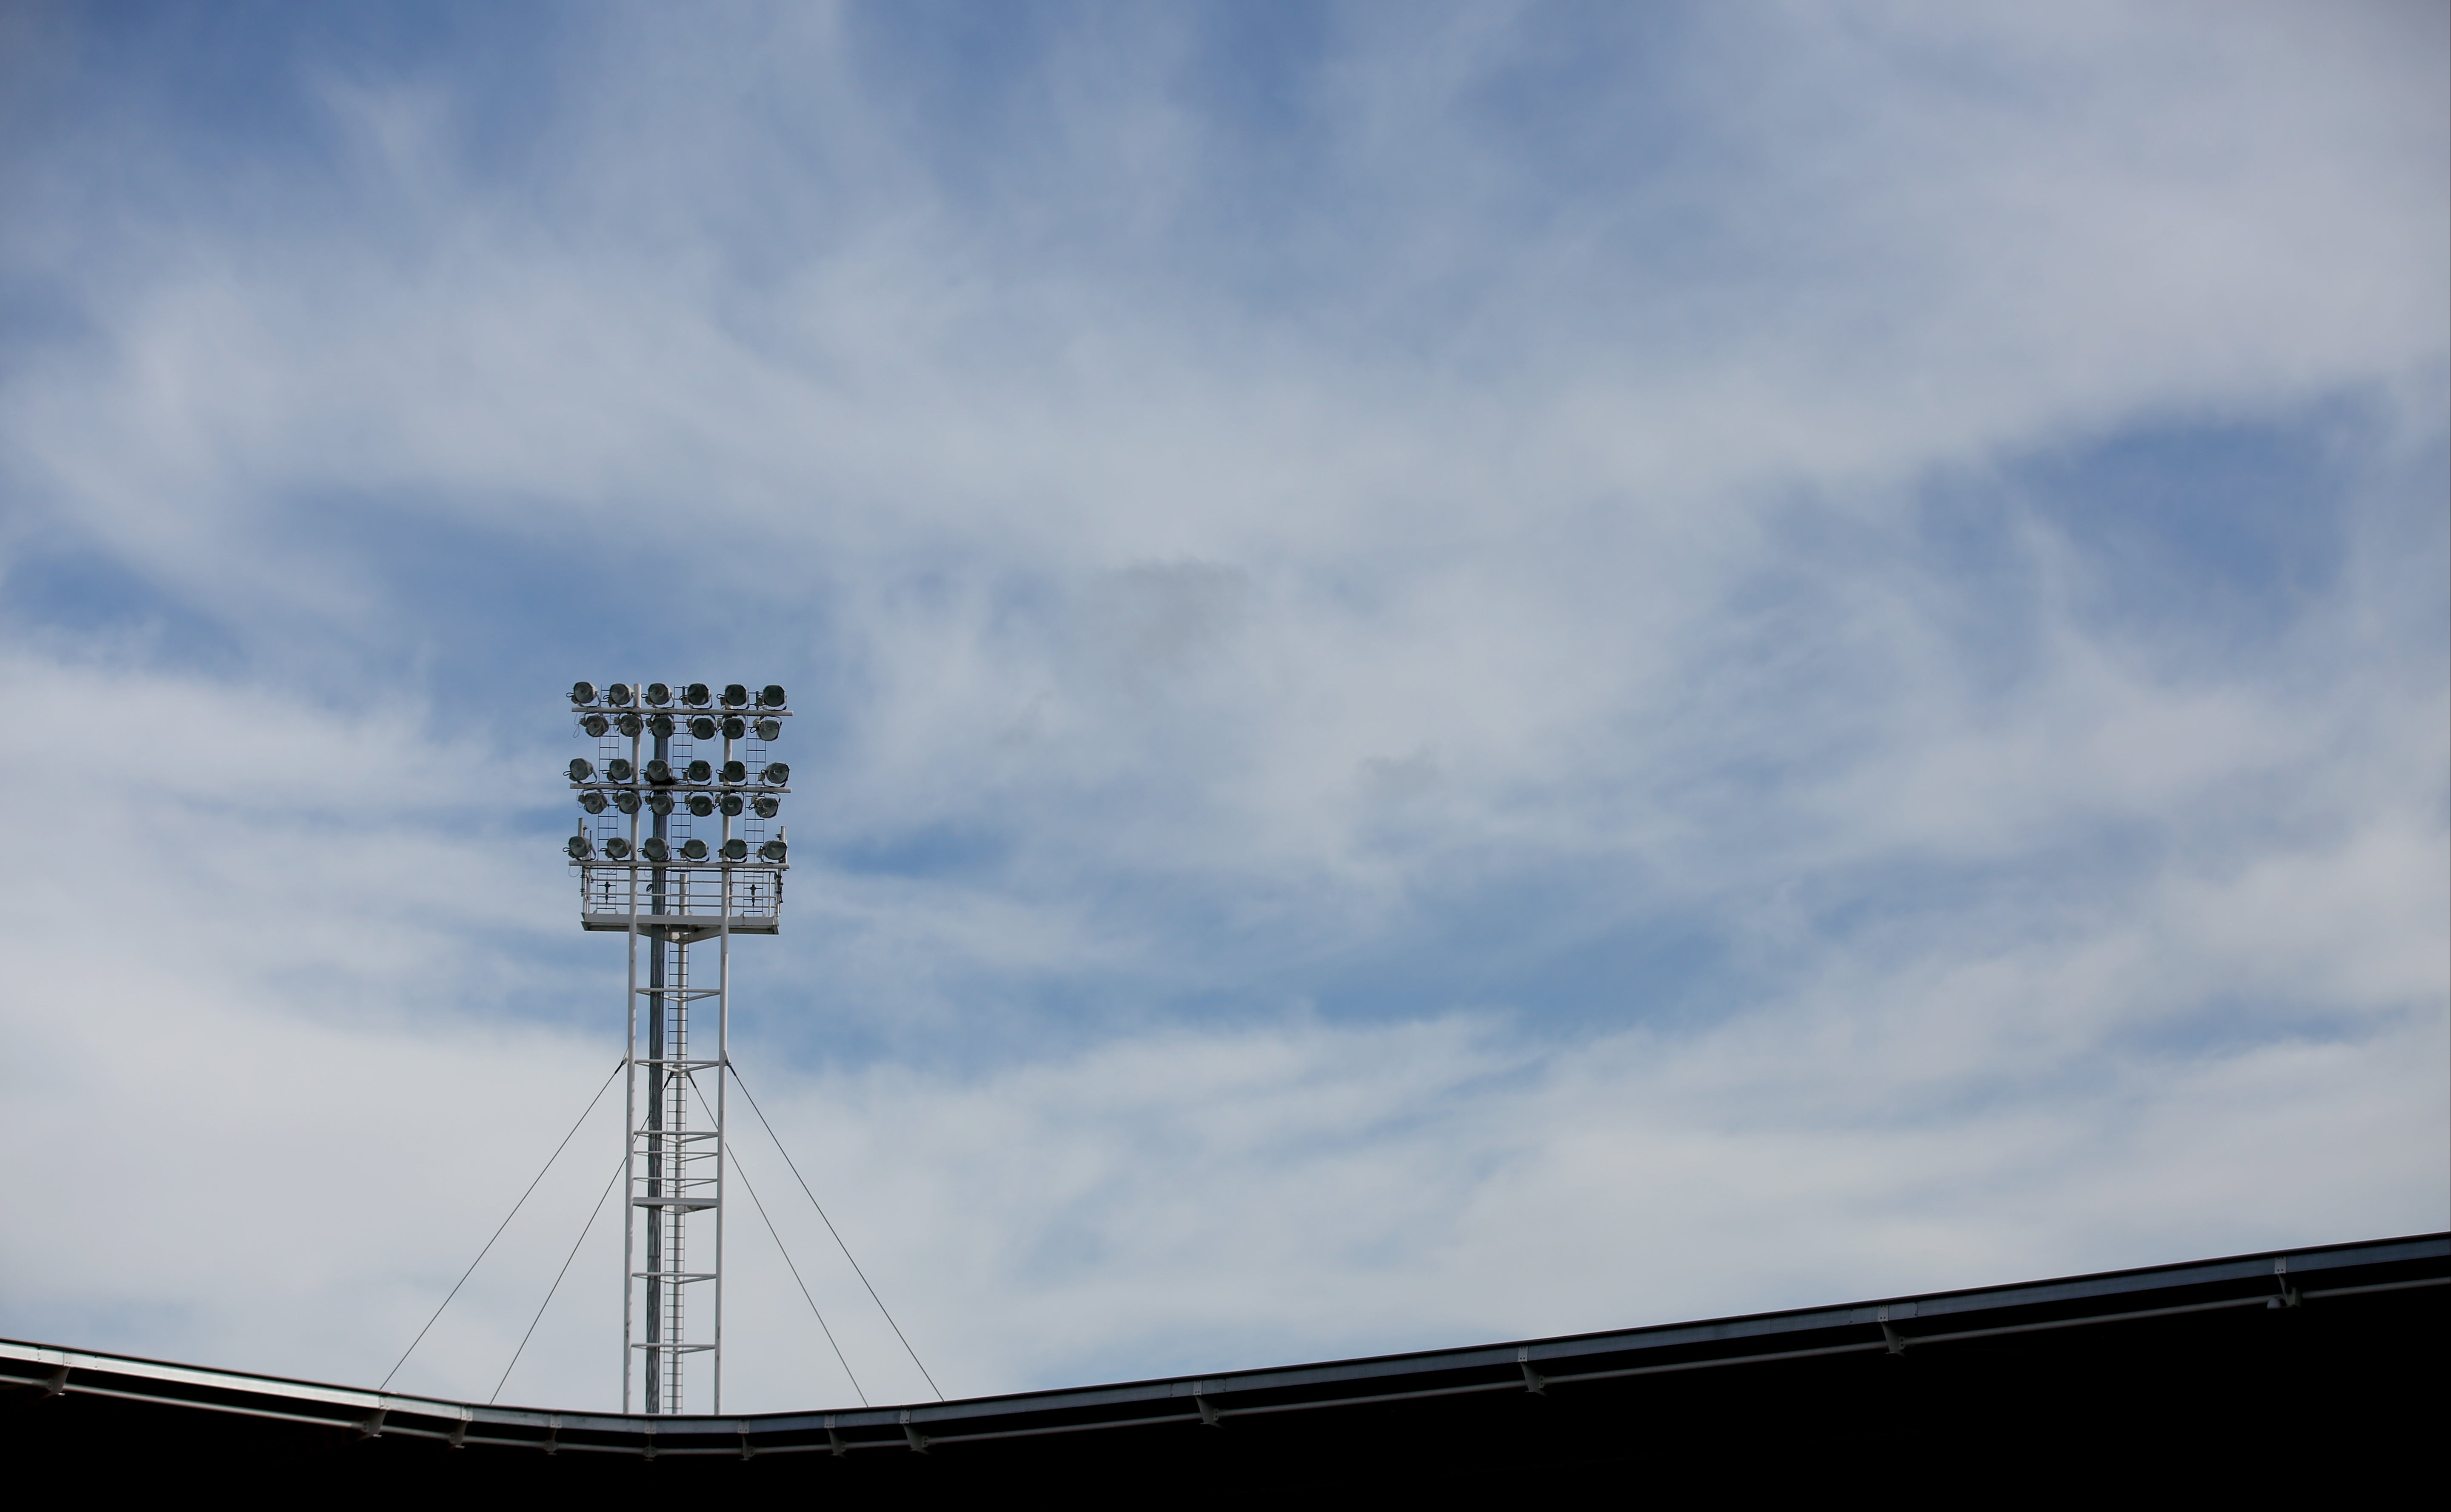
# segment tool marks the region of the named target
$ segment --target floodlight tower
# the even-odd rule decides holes
[[[618,682],[601,689],[582,680],[570,693],[578,730],[597,744],[596,759],[573,758],[566,773],[583,814],[565,849],[579,881],[581,928],[628,936],[627,1069],[622,1411],[630,1411],[635,1380],[648,1413],[680,1412],[685,1356],[711,1355],[711,1411],[720,1412],[730,943],[736,934],[776,934],[787,853],[783,829],[766,833],[788,788],[789,767],[768,756],[790,715],[783,687]],[[712,940],[716,950],[714,986],[693,984],[690,947]],[[711,1317],[692,1318],[689,1287],[706,1286]],[[714,839],[691,834],[695,823],[720,816]],[[710,1259],[692,1268],[693,1241],[702,1237]],[[697,753],[720,743],[720,765]],[[691,1221],[711,1217],[711,1231],[692,1231]]]

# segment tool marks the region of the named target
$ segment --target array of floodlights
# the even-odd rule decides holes
[[[630,758],[609,758],[599,780],[595,765],[583,758],[573,758],[567,770],[572,784],[584,786],[578,801],[592,815],[612,809],[628,815],[644,809],[664,815],[680,806],[696,816],[754,815],[769,820],[779,813],[779,795],[771,791],[741,791],[752,781],[746,763],[731,758],[720,766],[697,758],[677,769],[662,758],[647,760],[642,771]],[[684,709],[707,707],[718,699],[706,683],[692,683],[678,690],[660,682],[638,688],[618,682],[601,691],[582,680],[572,687],[573,705],[589,710],[579,723],[591,736],[686,736],[695,740],[776,739],[782,731],[779,719],[742,714],[639,713],[637,705],[663,712],[677,701]],[[639,841],[636,854],[648,863],[721,861],[745,864],[751,854],[745,839],[730,838],[712,851],[704,840],[692,838],[672,846],[658,836]],[[729,684],[719,694],[720,706],[727,711],[785,708],[787,692],[778,684],[753,692],[744,684]],[[768,789],[786,789],[791,772],[787,763],[768,762],[755,780]],[[615,863],[630,860],[633,848],[627,837],[607,838],[601,854]],[[571,836],[567,852],[576,862],[595,859],[598,848],[585,835]],[[757,858],[774,864],[787,859],[786,842],[771,838],[756,848]]]

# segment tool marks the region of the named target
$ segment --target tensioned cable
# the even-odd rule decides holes
[[[820,1217],[824,1222],[845,1256],[875,1303],[910,1356],[940,1401],[945,1400],[941,1391],[918,1358],[896,1323],[851,1252],[810,1188],[771,1126],[739,1074],[737,1068],[734,1067],[732,1071],[735,1081],[740,1085],[745,1097]]]
[[[489,1405],[496,1403],[517,1363],[558,1290],[559,1285],[600,1213],[605,1202],[627,1163],[626,1151],[623,1161],[617,1164],[587,1221],[527,1330],[488,1401]]]
[[[747,1174],[735,1148],[726,1143],[726,1152],[732,1161],[761,1219],[768,1228],[819,1325],[864,1406],[870,1404],[823,1316],[808,1288],[770,1216],[764,1208]],[[696,1093],[711,1121],[715,1118],[712,1109],[707,1107],[702,1089],[696,1085],[694,1073],[686,1073],[693,1091]]]
[[[561,1142],[486,1244],[378,1387],[379,1392],[384,1389],[469,1278],[551,1168],[628,1061],[625,1055],[614,1068]]]

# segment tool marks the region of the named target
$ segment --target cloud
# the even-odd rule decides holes
[[[2441,1225],[2445,970],[2445,102],[2433,10],[1322,10],[1309,30],[1256,34],[1243,10],[1000,12],[970,48],[892,9],[574,11],[550,26],[305,25],[205,45],[169,21],[47,43],[10,127],[0,408],[0,673],[51,753],[0,925],[25,970],[10,1102],[47,1142],[10,1196],[62,1221],[4,1249],[9,1330],[359,1381],[380,1374],[602,1074],[618,963],[567,927],[556,690],[577,676],[770,676],[794,687],[791,922],[744,952],[739,1029],[762,1096],[947,1384],[968,1390],[1625,1322]],[[489,1390],[599,1179],[574,1154],[408,1372],[434,1390]],[[779,1405],[839,1391],[752,1213],[737,1211],[739,1401]],[[875,1391],[921,1388],[755,1144],[746,1166]],[[605,1285],[573,1280],[510,1393],[600,1395]],[[607,1219],[572,1275],[609,1273]]]

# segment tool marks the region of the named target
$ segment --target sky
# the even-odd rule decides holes
[[[737,1412],[915,1401],[958,1396],[1609,1328],[2451,1227],[2451,12],[2440,4],[16,4],[0,26],[0,690],[30,737],[1,912],[0,1080],[21,1154],[0,1178],[0,1336],[360,1384],[381,1381],[541,1167],[534,1195],[394,1380],[402,1390],[582,1409],[618,1400],[618,1230],[590,1208],[617,1163],[622,948],[578,932],[566,865],[574,679],[783,682],[794,706],[784,933],[735,951],[735,1059],[910,1345],[905,1352],[761,1129],[735,1142],[758,1208],[728,1215],[725,1406]]]

